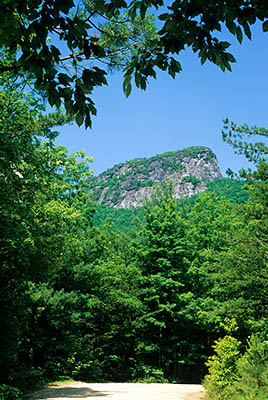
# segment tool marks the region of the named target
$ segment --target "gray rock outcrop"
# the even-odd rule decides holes
[[[142,204],[145,197],[150,199],[154,190],[154,185],[159,184],[166,180],[171,180],[174,187],[174,196],[177,198],[188,197],[203,192],[207,187],[205,182],[223,178],[215,155],[208,147],[196,146],[181,150],[164,153],[150,158],[144,158],[132,160],[121,164],[116,165],[112,168],[93,178],[89,186],[93,199],[99,203],[118,208],[123,208],[136,207]]]

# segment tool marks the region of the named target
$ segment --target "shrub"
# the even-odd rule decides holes
[[[0,400],[21,400],[22,398],[22,392],[18,389],[14,387],[7,385],[3,384],[1,385],[0,386]]]
[[[99,361],[95,359],[89,354],[85,352],[81,351],[79,354],[75,352],[72,356],[67,359],[67,367],[69,375],[75,379],[82,380],[97,381],[102,379],[103,373]]]
[[[199,184],[202,182],[201,179],[198,178],[194,176],[190,175],[188,176],[184,176],[181,181],[183,183],[192,183],[194,187],[194,188]]]
[[[169,381],[168,380],[164,378],[164,373],[162,369],[151,367],[153,366],[143,365],[139,365],[133,372],[132,376],[133,374],[134,381],[142,382],[147,383],[166,383]]]
[[[235,380],[231,388],[229,388],[230,396],[231,400],[267,400],[268,396],[268,348],[267,343],[262,341],[257,335],[253,335],[248,342],[248,347],[243,356],[238,359],[237,364],[237,368]]]
[[[217,340],[213,346],[215,354],[209,358],[206,364],[208,367],[208,373],[205,377],[203,384],[207,391],[208,399],[215,400],[231,400],[229,387],[232,385],[235,378],[236,365],[236,361],[240,353],[239,348],[241,344],[237,339],[228,334],[218,340]],[[228,321],[226,318],[224,326],[228,333],[237,329],[234,320]]]

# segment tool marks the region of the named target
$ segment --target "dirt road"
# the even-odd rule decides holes
[[[32,394],[28,399],[31,400],[72,400],[76,399],[85,400],[165,400],[198,400],[202,399],[204,390],[201,385],[171,384],[157,384],[153,383],[149,384],[135,383],[92,383],[72,382],[64,385],[49,386],[49,387],[38,391]]]

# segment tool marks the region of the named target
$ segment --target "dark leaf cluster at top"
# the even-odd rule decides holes
[[[231,65],[235,60],[234,56],[228,52],[229,42],[220,40],[220,32],[224,26],[241,44],[244,34],[251,40],[251,26],[257,21],[263,21],[263,32],[268,31],[268,4],[266,0],[215,0],[211,1],[191,0],[176,0],[172,3],[159,0],[133,1],[129,4],[122,0],[107,1],[103,0],[91,1],[87,0],[77,3],[72,0],[4,0],[0,6],[0,49],[13,57],[13,62],[7,63],[1,56],[0,73],[11,71],[16,75],[23,73],[32,76],[35,88],[46,96],[50,105],[58,107],[63,105],[70,116],[75,119],[78,125],[91,126],[91,117],[96,114],[96,108],[91,97],[94,88],[106,84],[106,69],[100,68],[102,64],[118,63],[124,70],[123,89],[127,97],[130,93],[133,79],[137,88],[146,89],[149,76],[156,78],[156,68],[167,72],[173,77],[182,70],[181,63],[170,54],[178,55],[189,46],[198,56],[202,63],[209,61],[219,66],[223,71],[231,69]],[[151,20],[145,23],[147,10],[158,9],[159,24],[162,25],[157,33]],[[138,18],[140,29],[138,33],[134,29]],[[105,24],[110,27],[105,31]]]

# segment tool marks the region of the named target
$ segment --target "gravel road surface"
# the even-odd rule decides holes
[[[163,384],[151,383],[147,384],[139,383],[92,383],[72,382],[67,384],[51,386],[33,393],[27,398],[30,400],[72,400],[76,399],[85,400],[164,400],[201,400],[205,391],[201,385],[185,384]]]

